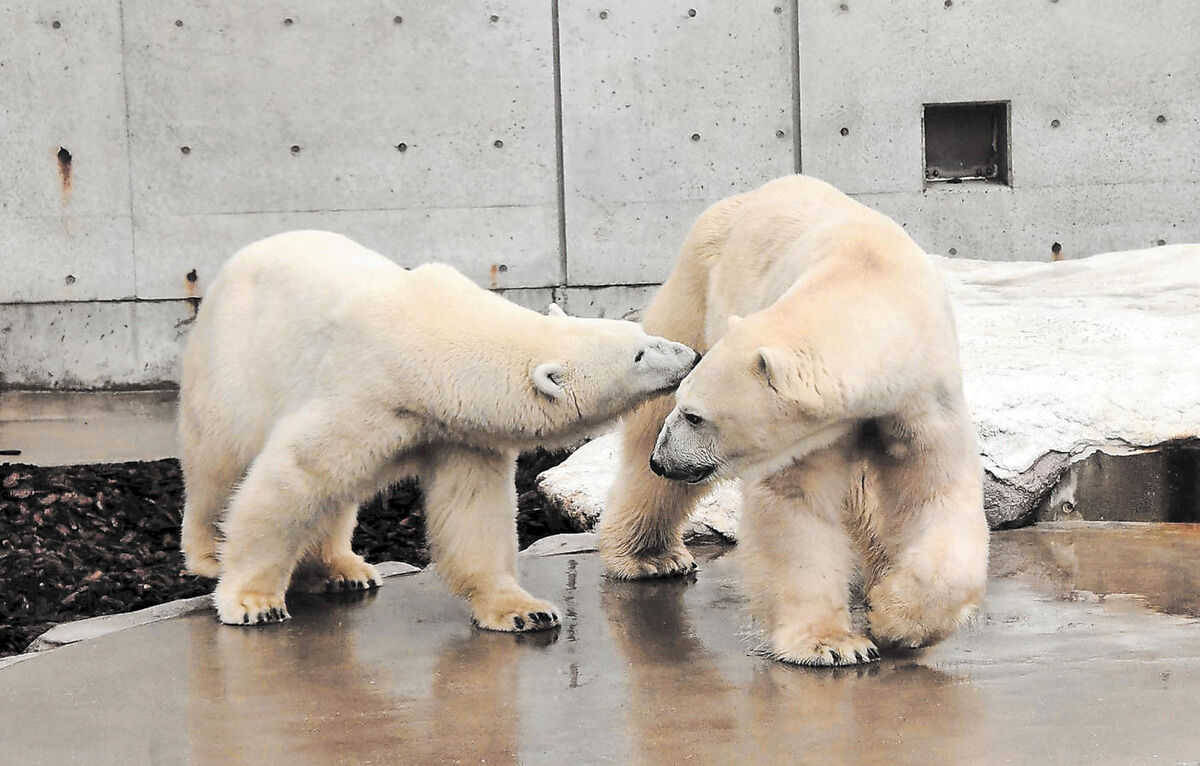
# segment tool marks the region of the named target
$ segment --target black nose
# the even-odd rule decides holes
[[[652,456],[649,461],[650,467],[653,473],[661,477],[665,477],[664,469],[662,465]]]
[[[692,363],[693,368],[700,362],[702,358],[702,354],[698,352],[694,352],[694,359]]]

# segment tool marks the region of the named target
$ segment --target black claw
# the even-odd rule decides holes
[[[545,612],[537,612],[536,615],[539,621],[544,622],[551,622],[552,618],[550,614]]]
[[[244,624],[249,624],[250,622],[250,618],[248,614],[244,614],[242,622]]]
[[[830,655],[831,653],[832,664],[839,664],[842,660],[842,656],[836,651],[831,650]]]
[[[879,660],[881,655],[877,648],[873,647],[867,650],[867,655],[868,659],[873,660]]]
[[[693,561],[688,567],[689,571],[694,571],[698,569],[698,565],[697,563]]]
[[[523,629],[525,626],[525,620],[519,616],[515,616],[513,619],[515,627],[518,629]]]

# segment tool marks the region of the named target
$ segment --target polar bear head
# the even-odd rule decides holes
[[[562,412],[570,423],[581,426],[595,425],[608,422],[653,396],[673,390],[695,366],[701,356],[686,345],[647,334],[639,324],[622,320],[569,317],[552,304],[549,316],[554,342],[545,344],[545,351],[530,370],[533,386],[546,402]]]
[[[660,476],[692,483],[741,476],[752,471],[768,473],[832,442],[849,431],[851,424],[830,418],[832,402],[818,392],[822,391],[811,355],[792,346],[783,334],[771,332],[770,324],[756,315],[743,320],[733,317],[727,334],[710,349],[676,391],[676,406],[664,422],[651,457],[651,469]]]

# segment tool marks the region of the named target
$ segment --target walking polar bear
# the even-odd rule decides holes
[[[285,592],[289,584],[306,589],[371,588],[381,583],[376,569],[350,550],[359,503],[392,483],[415,474],[422,482],[432,554],[447,584],[470,600],[474,621],[482,628],[504,631],[540,630],[559,624],[557,608],[528,594],[517,582],[514,468],[518,450],[572,441],[647,399],[674,388],[695,364],[698,354],[681,344],[649,336],[635,323],[539,314],[492,295],[445,265],[425,265],[409,271],[338,234],[301,230],[252,243],[230,259],[208,290],[193,326],[183,360],[179,429],[186,494],[181,543],[190,571],[219,579],[214,596],[218,617],[227,624],[252,624],[286,619]]]
[[[938,275],[925,254],[896,223],[815,179],[793,175],[717,203],[699,217],[683,246],[672,273],[644,315],[646,329],[707,353],[674,395],[650,401],[624,420],[622,462],[601,523],[600,551],[610,575],[628,579],[677,575],[696,568],[681,539],[681,527],[708,480],[742,476],[744,504],[739,530],[747,595],[776,659],[807,665],[849,665],[878,659],[875,643],[852,625],[849,596],[856,563],[861,565],[870,635],[880,644],[918,647],[938,641],[971,618],[984,591],[988,542],[975,433],[964,401],[953,317]]]

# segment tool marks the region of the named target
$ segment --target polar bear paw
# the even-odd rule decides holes
[[[354,556],[327,563],[318,570],[306,574],[298,585],[298,589],[314,593],[326,593],[364,591],[380,587],[382,583],[382,578],[375,567],[358,556]]]
[[[629,554],[601,553],[607,575],[619,580],[657,579],[690,575],[698,569],[695,559],[682,543],[664,551],[651,553]]]
[[[557,608],[550,603],[536,599],[522,592],[507,592],[476,597],[472,602],[472,624],[482,629],[505,632],[527,632],[547,630],[556,628],[561,624]]]
[[[820,636],[810,633],[799,632],[773,636],[767,654],[770,658],[787,663],[814,667],[849,666],[877,662],[880,658],[879,651],[870,639],[847,632]]]
[[[257,625],[280,622],[291,618],[286,608],[283,593],[266,593],[250,591],[231,591],[223,589],[219,585],[213,597],[219,619],[222,623],[232,625]]]

